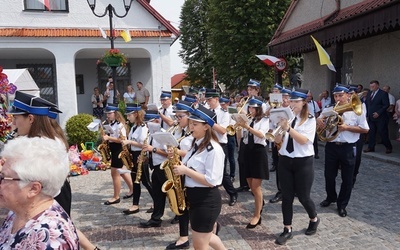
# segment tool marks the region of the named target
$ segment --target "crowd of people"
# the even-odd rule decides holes
[[[153,206],[145,212],[151,213],[150,220],[140,222],[138,226],[144,228],[161,227],[168,196],[169,205],[176,215],[171,224],[179,223],[179,234],[165,249],[186,249],[190,247],[189,228],[194,249],[226,249],[218,234],[221,228],[218,218],[222,207],[220,185],[229,195],[229,206],[235,206],[240,192],[252,192],[254,209],[252,217],[247,221],[246,229],[252,230],[262,223],[262,213],[266,206],[261,183],[270,179],[270,172],[276,172],[277,193],[270,203],[282,202],[283,231],[276,237],[275,244],[283,245],[292,238],[293,201],[297,197],[307,213],[308,225],[305,230],[305,235],[315,235],[321,221],[314,202],[310,195],[314,179],[314,161],[319,159],[317,143],[321,135],[330,136],[325,145],[325,167],[324,171],[326,198],[319,203],[322,209],[336,203],[338,216],[347,217],[347,208],[360,166],[363,146],[368,141],[365,153],[374,152],[377,132],[389,155],[392,151],[387,128],[391,116],[400,123],[400,101],[394,102],[389,93],[390,87],[379,88],[379,81],[370,81],[370,91],[365,91],[362,86],[349,86],[337,85],[332,91],[332,101],[328,90],[320,94],[318,100],[314,100],[311,90],[297,88],[290,90],[276,84],[271,92],[282,97],[279,103],[268,102],[260,96],[260,82],[252,79],[247,83],[246,96],[223,97],[216,89],[193,90],[181,100],[173,102],[171,91],[162,91],[160,97],[161,107],[157,110],[148,110],[149,92],[141,82],[137,83],[138,91],[134,92],[132,86],[128,86],[123,98],[126,104],[125,114],[121,113],[113,98],[119,98],[119,93],[114,93],[113,81],[110,77],[104,95],[96,87],[92,96],[93,116],[107,120],[108,130],[101,138],[111,151],[111,177],[113,185],[112,197],[103,202],[107,206],[120,203],[121,199],[132,199],[132,205],[123,210],[125,217],[140,213],[141,183],[145,186],[153,202]],[[19,136],[7,143],[1,153],[0,190],[0,206],[11,210],[2,226],[0,237],[0,248],[15,248],[33,245],[45,248],[51,244],[57,248],[80,249],[98,249],[74,225],[70,216],[71,206],[71,190],[68,180],[67,143],[61,128],[54,119],[59,111],[57,106],[40,98],[17,92],[11,112]],[[166,184],[170,181],[177,182],[172,193],[166,191]],[[128,191],[121,197],[121,176],[127,185]],[[130,166],[120,157],[125,150],[129,152]],[[336,178],[341,170],[340,192],[336,192]],[[349,105],[353,107],[332,115],[332,111]],[[287,114],[276,119],[270,114],[279,112]],[[342,121],[331,127],[332,116]],[[233,184],[238,174],[239,187],[235,188]],[[237,170],[234,157],[237,152],[238,158]],[[269,170],[269,153],[273,161]],[[173,173],[168,176],[166,168]],[[333,131],[325,132],[333,126]]]

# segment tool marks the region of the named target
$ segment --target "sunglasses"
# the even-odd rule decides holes
[[[1,173],[0,174],[0,184],[1,184],[3,180],[18,181],[22,180],[18,178],[7,177],[3,177],[5,176]]]

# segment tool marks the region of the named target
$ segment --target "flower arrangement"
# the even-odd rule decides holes
[[[127,62],[127,58],[126,58],[125,54],[121,53],[119,49],[111,49],[107,51],[106,51],[104,55],[97,61],[97,64],[101,63],[105,63],[109,66],[125,66]]]
[[[10,136],[11,132],[12,116],[11,116],[7,114],[8,103],[7,98],[7,94],[14,94],[17,88],[14,84],[9,82],[8,77],[7,75],[3,73],[3,67],[0,66],[0,142],[4,142],[11,138]]]

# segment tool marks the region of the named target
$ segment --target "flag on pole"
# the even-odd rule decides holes
[[[104,30],[99,26],[98,27],[99,29],[101,34],[104,39],[107,39],[107,36]]]
[[[279,58],[273,56],[267,55],[256,55],[256,57],[257,57],[266,64],[271,67],[275,66],[275,63],[281,61]]]
[[[317,49],[320,61],[320,65],[327,65],[328,68],[332,71],[336,72],[335,68],[333,64],[330,59],[330,57],[329,55],[319,43],[312,35],[311,37],[315,44]]]
[[[131,40],[131,38],[130,31],[126,29],[126,30],[121,31],[121,36],[125,42],[130,42]]]
[[[43,4],[48,10],[49,11],[51,11],[50,4],[50,0],[39,0],[39,2]]]

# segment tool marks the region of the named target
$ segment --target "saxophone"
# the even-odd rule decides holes
[[[180,159],[177,148],[173,146],[173,157],[164,161],[160,166],[160,169],[164,171],[167,179],[162,186],[162,192],[166,193],[170,205],[171,211],[178,215],[182,215],[186,208],[185,195],[185,191],[183,187],[182,182],[181,176],[173,174],[173,166],[180,164]],[[187,136],[191,134],[190,132],[178,139],[178,143]]]
[[[102,157],[102,162],[108,167],[112,164],[110,163],[111,157],[111,153],[109,147],[108,142],[103,139],[101,144],[97,147],[97,149],[100,153]],[[107,121],[103,121],[100,127],[100,133],[102,137],[103,137],[105,133],[104,132],[103,126],[102,125]]]
[[[122,146],[122,150],[119,154],[118,157],[123,163],[127,168],[129,170],[131,170],[133,167],[133,163],[132,156],[130,153],[129,148],[128,150],[128,145],[124,145]],[[123,135],[121,129],[120,134],[120,138],[121,140],[125,140],[126,138],[127,137]]]
[[[141,179],[142,173],[142,167],[143,163],[148,156],[148,154],[146,150],[144,149],[143,148],[138,158],[137,167],[136,177],[134,183],[139,184]],[[147,133],[147,135],[145,139],[143,144],[146,145],[147,145],[148,141],[149,133]]]

